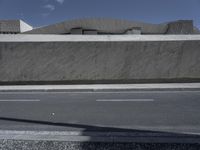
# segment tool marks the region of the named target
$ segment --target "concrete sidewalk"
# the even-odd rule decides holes
[[[164,83],[160,84],[98,84],[78,85],[26,85],[6,86],[0,86],[0,92],[15,92],[20,91],[20,92],[24,91],[26,92],[37,91],[46,92],[44,91],[61,92],[79,92],[81,91],[88,92],[115,91],[130,91],[145,90],[149,91],[156,90],[160,91],[165,90],[200,90],[200,83]]]
[[[131,143],[135,142],[136,143],[194,143],[200,143],[200,137],[197,135],[192,135],[182,134],[158,132],[145,132],[136,133],[138,132],[133,133],[129,132],[89,132],[67,131],[61,131],[63,132],[55,131],[24,131],[4,130],[0,130],[0,141],[3,140],[15,140],[28,141],[26,140],[33,141],[55,141],[76,142],[116,142]]]

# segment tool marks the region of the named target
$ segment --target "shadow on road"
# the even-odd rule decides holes
[[[93,136],[90,137],[91,141],[78,143],[79,149],[84,150],[96,149],[99,150],[107,150],[115,149],[119,150],[123,149],[146,150],[153,150],[157,149],[162,150],[168,150],[172,149],[177,150],[195,150],[200,149],[200,135],[181,134],[179,133],[166,132],[154,131],[144,130],[126,129],[110,127],[103,127],[91,125],[79,124],[70,123],[52,122],[46,121],[34,120],[15,118],[0,117],[0,121],[8,121],[22,123],[27,123],[39,125],[45,125],[59,127],[64,127],[69,128],[69,127],[82,129],[84,130],[81,130],[83,136],[88,136],[88,133],[94,132],[105,133],[118,133],[121,137],[119,138],[125,138],[135,135],[133,136],[141,138],[147,135],[149,139],[150,138],[157,137],[158,140],[160,136],[161,137],[169,137],[167,138],[181,137],[198,139],[199,141],[199,142],[195,143],[183,143],[185,142],[177,143],[171,143],[173,142],[168,143],[168,141],[164,142],[158,142],[154,140],[153,141],[155,142],[134,142],[128,141],[130,142],[103,142],[105,141],[99,142],[95,141]],[[55,148],[64,143],[59,141],[55,142],[51,141],[54,143],[51,143],[51,147],[53,150],[55,145]],[[49,141],[43,141],[43,147],[46,143],[47,148],[49,145]],[[78,149],[78,147],[73,144],[74,148],[74,149]],[[121,133],[127,133],[125,134],[119,134]],[[70,149],[74,150],[73,149],[72,146]],[[77,143],[75,142],[70,142],[71,143]],[[25,142],[29,142],[31,141],[27,141]],[[64,144],[69,144],[69,141],[68,143]],[[16,145],[16,143],[13,144]],[[16,142],[18,141],[13,141]]]

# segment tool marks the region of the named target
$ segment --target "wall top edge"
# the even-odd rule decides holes
[[[44,35],[46,34],[40,35],[35,35],[29,34],[31,35],[26,34],[26,35],[19,34],[17,35],[0,35],[0,42],[118,42],[144,41],[196,41],[200,40],[200,35]]]

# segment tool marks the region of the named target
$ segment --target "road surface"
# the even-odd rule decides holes
[[[200,134],[200,91],[127,91],[118,92],[0,92],[0,130],[52,130],[56,131],[69,130],[75,130],[82,131],[87,130],[115,129],[155,131],[160,131],[178,133]]]

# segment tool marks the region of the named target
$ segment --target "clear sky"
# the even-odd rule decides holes
[[[110,18],[131,20],[147,22],[154,23],[158,23],[167,22],[172,20],[183,19],[193,19],[196,26],[200,29],[200,0],[0,0],[0,19],[21,19],[35,27],[42,26],[66,20],[80,18],[92,18],[96,17],[101,18]]]

